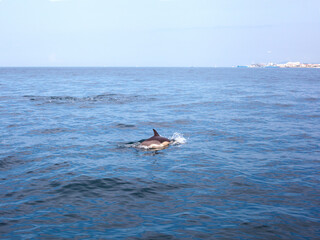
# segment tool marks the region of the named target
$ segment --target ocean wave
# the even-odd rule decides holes
[[[147,181],[139,178],[133,179],[109,178],[95,179],[91,177],[86,176],[81,178],[72,180],[61,185],[61,183],[57,184],[55,182],[53,193],[55,193],[59,196],[65,196],[69,198],[76,195],[83,195],[91,197],[104,196],[109,196],[109,198],[111,194],[117,197],[117,194],[121,194],[123,196],[128,196],[142,198],[146,197],[147,199],[149,195],[155,195],[172,190],[188,187],[188,185],[184,184],[168,184],[160,182],[154,181]]]

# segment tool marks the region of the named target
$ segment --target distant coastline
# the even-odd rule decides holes
[[[301,62],[289,62],[282,64],[270,63],[264,64],[266,63],[259,63],[248,65],[241,66],[239,65],[236,67],[241,68],[320,68],[320,64],[301,63],[299,63]]]

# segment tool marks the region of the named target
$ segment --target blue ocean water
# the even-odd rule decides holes
[[[0,68],[0,239],[252,239],[319,239],[320,235],[320,69],[256,69],[212,68]],[[135,147],[140,140],[151,137],[153,127],[164,137],[182,140],[177,144],[159,151],[144,150]]]

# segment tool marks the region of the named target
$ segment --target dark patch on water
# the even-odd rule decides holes
[[[38,129],[30,131],[28,134],[40,134],[38,135],[47,134],[53,134],[66,133],[70,133],[76,131],[75,129],[59,128],[53,128],[51,129]]]
[[[15,128],[20,126],[17,124],[11,124],[6,127],[8,128]]]
[[[70,198],[77,196],[96,197],[100,197],[109,195],[128,196],[147,199],[153,195],[158,195],[162,192],[166,192],[176,190],[176,189],[190,187],[190,186],[183,184],[166,184],[159,182],[152,181],[150,182],[140,179],[125,180],[118,178],[113,178],[93,179],[90,177],[83,177],[79,179],[75,179],[70,182],[65,184],[58,189],[53,192],[54,195],[59,194],[57,195],[64,196]],[[57,182],[53,184],[57,187]]]
[[[211,136],[216,137],[214,136],[221,137],[225,137],[230,136],[231,133],[219,130],[215,130],[207,129],[209,130],[205,130],[192,133],[195,135],[205,135],[210,137]]]
[[[314,97],[306,97],[308,98],[303,98],[304,101],[309,102],[316,102],[320,101],[320,98]]]
[[[226,138],[227,141],[232,141],[241,143],[245,142],[245,139],[243,137],[237,136],[234,136]]]
[[[124,124],[120,123],[118,124],[114,127],[119,128],[125,128],[123,129],[128,128],[136,128],[136,126],[131,124]]]
[[[275,107],[285,108],[289,108],[295,106],[292,104],[278,103],[274,104]]]
[[[148,231],[146,232],[145,232],[138,237],[129,237],[128,240],[145,240],[149,239],[158,240],[167,240],[180,239],[173,235],[159,233],[157,232]]]
[[[140,121],[140,125],[144,126],[148,126],[150,128],[166,128],[170,127],[172,123],[163,121],[153,122],[146,122],[142,121],[141,123]]]
[[[12,153],[10,154],[12,155],[3,156],[5,157],[0,158],[0,171],[4,171],[18,166],[24,164],[29,161],[26,160],[26,157],[30,157],[32,155],[32,151],[20,151],[22,152]],[[31,161],[36,161],[39,159],[34,158],[33,157]]]
[[[9,167],[11,166],[9,165],[13,165],[23,162],[18,157],[10,155],[11,156],[7,156],[0,159],[0,169],[3,170]]]
[[[309,119],[316,118],[320,118],[320,115],[314,114],[316,115],[309,115],[305,114],[307,115],[293,114],[287,114],[289,115],[284,115],[285,118],[300,119]]]
[[[166,108],[174,108],[183,109],[187,111],[198,107],[205,106],[209,106],[215,104],[217,104],[217,102],[211,101],[207,101],[203,102],[189,103],[187,103],[168,105],[163,106]]]
[[[301,133],[303,134],[293,134],[290,136],[296,137],[298,139],[314,139],[314,137],[309,134],[305,133]]]
[[[122,104],[139,101],[144,100],[149,100],[137,95],[116,94],[110,93],[103,93],[105,94],[101,94],[92,96],[83,97],[65,96],[40,96],[26,95],[22,97],[29,99],[30,101],[34,101],[39,102],[42,104],[54,103],[57,104],[90,103],[101,103],[118,104]]]

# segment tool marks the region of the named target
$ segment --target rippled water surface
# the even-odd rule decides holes
[[[320,233],[320,69],[260,69],[202,68],[0,68],[0,239],[60,239],[65,238],[90,239],[319,239]],[[164,137],[183,139],[180,143],[159,151],[148,151],[134,147],[139,141],[151,137],[153,127]]]

